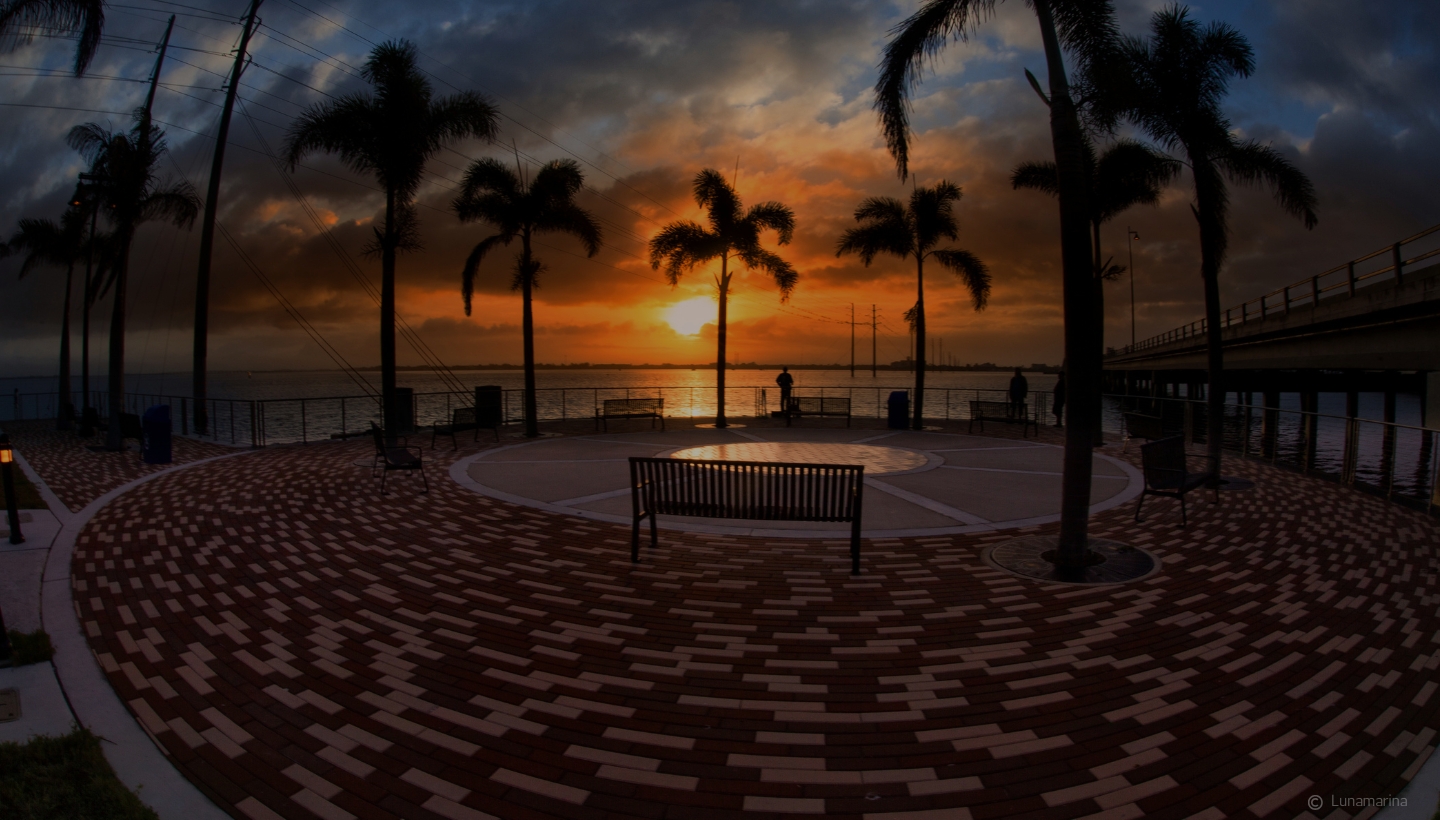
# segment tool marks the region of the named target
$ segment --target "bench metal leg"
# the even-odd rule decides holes
[[[1139,523],[1142,521],[1141,516],[1141,509],[1147,493],[1146,491],[1142,490],[1134,515],[1134,522]]]
[[[426,474],[422,465],[419,469],[424,485],[424,492],[428,494],[428,478]]]
[[[642,517],[638,514],[632,517],[632,532],[631,555],[632,563],[638,563],[640,528],[640,518]]]

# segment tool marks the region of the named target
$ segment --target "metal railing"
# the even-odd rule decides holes
[[[368,433],[371,420],[379,424],[383,417],[377,396],[343,396],[209,401],[211,429],[205,438],[235,445],[257,447],[343,438]],[[716,414],[716,388],[707,386],[544,388],[537,390],[537,412],[539,421],[593,420],[604,399],[664,398],[667,418],[704,418]],[[796,388],[793,396],[848,397],[853,418],[886,418],[891,392],[905,392],[909,401],[914,393],[907,387],[826,387]],[[962,388],[926,388],[925,417],[939,420],[968,421],[970,400],[1006,401],[1006,390]],[[455,409],[473,406],[474,393],[430,392],[413,394],[412,416],[416,430],[450,422]],[[726,387],[726,406],[732,416],[763,417],[780,408],[778,390],[773,385]],[[126,395],[124,411],[138,414],[156,404],[170,404],[174,432],[190,436],[191,401],[188,397],[146,393]],[[59,397],[53,393],[18,394],[11,403],[0,403],[0,419],[55,419]],[[502,390],[505,424],[523,423],[523,389]],[[1051,401],[1047,391],[1031,391],[1029,398],[1030,410],[1042,422],[1047,418]],[[96,392],[90,402],[102,418],[108,417],[108,395]]]
[[[1440,247],[1432,247],[1406,259],[1405,248],[1440,232],[1439,224],[1371,253],[1224,310],[1221,319],[1222,328],[1235,327],[1273,315],[1287,315],[1295,308],[1319,305],[1323,299],[1339,297],[1352,298],[1360,288],[1391,281],[1398,285],[1403,283],[1405,269],[1417,263],[1440,255]],[[1205,336],[1209,322],[1203,318],[1119,349],[1118,353],[1138,352],[1174,342]],[[1357,267],[1373,260],[1389,261],[1378,268],[1357,273]]]
[[[1224,405],[1222,448],[1238,455],[1366,491],[1432,515],[1440,514],[1440,449],[1437,445],[1438,429],[1293,409],[1241,404]],[[1161,417],[1166,434],[1183,435],[1187,443],[1202,444],[1207,441],[1207,407],[1204,401],[1176,398],[1106,396],[1121,407]]]

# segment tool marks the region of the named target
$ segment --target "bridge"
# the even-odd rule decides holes
[[[1269,407],[1280,392],[1299,392],[1304,406],[1320,391],[1350,393],[1352,409],[1358,392],[1384,392],[1387,420],[1392,420],[1396,392],[1421,395],[1425,427],[1440,428],[1440,258],[1440,224],[1381,249],[1224,310],[1221,315],[1226,392],[1263,394]],[[1181,384],[1190,398],[1201,394],[1206,377],[1206,321],[1202,319],[1106,354],[1104,362],[1108,392],[1160,396],[1179,395]]]

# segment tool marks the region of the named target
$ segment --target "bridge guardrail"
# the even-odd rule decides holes
[[[1240,304],[1223,310],[1221,328],[1228,328],[1263,319],[1268,315],[1285,314],[1296,308],[1320,304],[1322,300],[1343,293],[1347,298],[1353,297],[1358,289],[1387,281],[1403,282],[1405,268],[1440,255],[1440,246],[1417,251],[1407,259],[1405,246],[1413,245],[1434,236],[1429,245],[1440,239],[1440,225],[1436,225],[1378,250]],[[1118,349],[1117,353],[1139,352],[1177,341],[1204,336],[1208,329],[1208,321],[1203,318]],[[1387,264],[1372,270],[1357,272],[1357,267],[1377,259],[1388,260]]]

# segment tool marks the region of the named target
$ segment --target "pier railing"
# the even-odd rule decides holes
[[[1222,448],[1238,455],[1365,491],[1432,515],[1440,514],[1440,430],[1410,425],[1292,409],[1242,404],[1224,405]],[[1107,396],[1107,401],[1121,407],[1161,417],[1166,434],[1184,435],[1187,444],[1204,445],[1207,439],[1207,407],[1204,401],[1176,398]]]
[[[1440,256],[1440,225],[1436,225],[1378,250],[1224,310],[1221,315],[1221,328],[1236,327],[1274,315],[1287,315],[1294,309],[1318,305],[1324,300],[1353,297],[1358,289],[1385,282],[1403,283],[1406,270],[1423,261]],[[1208,321],[1203,318],[1119,349],[1119,353],[1139,352],[1174,342],[1205,336],[1208,328]]]

